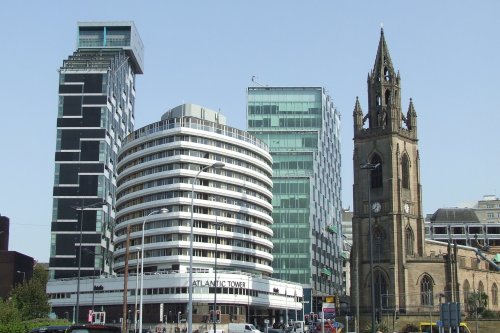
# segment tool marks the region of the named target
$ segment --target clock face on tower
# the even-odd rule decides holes
[[[371,208],[373,212],[377,213],[381,211],[381,204],[378,202],[374,202],[373,204],[372,202]]]

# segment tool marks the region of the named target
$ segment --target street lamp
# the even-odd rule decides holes
[[[194,220],[193,222],[194,199],[194,187],[197,179],[201,172],[207,169],[212,168],[219,169],[224,168],[225,164],[221,162],[216,162],[212,164],[202,167],[195,176],[192,183],[191,196],[191,207],[190,230],[190,236],[189,259],[189,278],[188,293],[189,295],[187,312],[188,320],[188,328],[187,333],[192,333],[192,321],[193,299],[193,272],[192,266],[193,264],[193,228]]]
[[[96,278],[95,274],[95,270],[94,270],[92,286],[92,313],[94,313],[94,309],[95,291],[95,278]],[[85,249],[82,250],[92,255],[97,255],[95,252],[85,248]],[[99,278],[101,275],[101,269],[99,269]],[[104,260],[104,252],[103,254],[103,262]]]
[[[136,279],[135,298],[134,317],[134,333],[138,332],[137,331],[137,315],[138,303],[138,299],[139,273],[139,263],[140,253],[141,247],[136,247],[137,251],[136,268]]]
[[[142,230],[141,253],[141,272],[140,289],[141,293],[140,295],[139,318],[139,332],[142,332],[143,316],[143,287],[144,265],[144,246],[145,226],[146,222],[151,215],[157,214],[161,213],[162,214],[168,213],[168,209],[164,208],[161,208],[161,209],[153,211],[148,214],[143,221],[142,226]]]
[[[218,240],[218,231],[222,224],[222,223],[217,221],[217,217],[216,215],[215,228],[215,255],[214,276],[214,302],[213,323],[213,327],[214,333],[217,333],[216,329],[217,317],[217,258],[218,254],[217,250]]]
[[[79,312],[80,292],[80,288],[81,268],[82,245],[83,222],[84,210],[88,208],[95,208],[100,205],[101,206],[108,204],[106,201],[102,201],[96,202],[92,204],[87,205],[83,205],[83,199],[82,201],[82,206],[73,206],[72,208],[76,210],[80,210],[80,220],[79,243],[78,266],[77,288],[76,311],[76,318],[75,320],[77,324],[79,321]]]
[[[25,281],[25,272],[23,271],[18,270],[17,272],[16,270],[16,273],[24,275],[23,276],[22,282],[24,283]]]
[[[375,333],[375,296],[374,283],[373,260],[373,240],[372,221],[372,216],[371,211],[372,213],[371,200],[371,172],[378,168],[380,165],[380,163],[373,164],[371,163],[365,163],[360,166],[360,169],[369,170],[368,183],[368,195],[369,225],[369,244],[370,252],[369,256],[370,262],[370,267],[371,299],[371,329],[372,333]]]

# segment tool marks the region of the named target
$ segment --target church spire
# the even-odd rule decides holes
[[[383,78],[387,79],[389,74],[393,78],[396,76],[389,52],[385,38],[383,28],[381,28],[380,38],[376,57],[374,67],[372,72],[372,76],[378,77],[382,80]]]
[[[412,99],[411,97],[406,117],[407,120],[406,121],[408,129],[408,130],[414,131],[416,136],[417,124],[417,113],[416,113]]]
[[[377,52],[374,65],[368,79],[369,105],[368,116],[370,129],[382,130],[390,132],[397,131],[401,128],[401,123],[402,119],[400,105],[400,76],[394,69],[385,38],[383,28],[381,30]]]
[[[356,98],[355,106],[353,111],[354,125],[354,131],[356,132],[362,129],[363,125],[363,111],[362,111],[358,96]]]

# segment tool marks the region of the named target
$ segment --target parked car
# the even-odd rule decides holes
[[[119,327],[108,325],[102,325],[88,324],[90,325],[82,324],[76,324],[78,325],[74,325],[70,326],[66,333],[121,333],[121,328]]]
[[[70,326],[42,326],[44,327],[35,328],[31,330],[30,329],[30,333],[65,333],[67,328]]]
[[[253,324],[245,323],[229,323],[228,326],[228,332],[231,333],[261,333]]]

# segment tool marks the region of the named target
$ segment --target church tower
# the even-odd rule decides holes
[[[353,226],[353,242],[352,273],[353,279],[351,295],[354,306],[359,305],[359,310],[364,313],[372,312],[405,311],[408,301],[410,287],[406,263],[409,258],[413,259],[424,256],[424,221],[422,213],[422,207],[417,130],[417,117],[411,98],[405,115],[401,106],[401,78],[394,68],[382,29],[374,66],[368,76],[368,109],[366,114],[363,113],[360,102],[356,99],[353,115],[354,125],[354,147],[353,162],[354,168],[353,201],[354,205]]]

